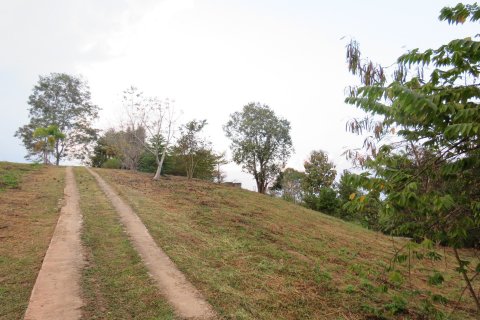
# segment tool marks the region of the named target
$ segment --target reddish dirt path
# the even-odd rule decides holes
[[[176,312],[181,318],[192,319],[215,319],[216,315],[212,308],[199,292],[185,277],[177,268],[167,255],[158,247],[141,220],[128,204],[125,203],[118,195],[98,174],[87,168],[87,169],[96,179],[100,187],[112,203],[118,213],[123,224],[134,246],[139,253],[150,274],[163,294],[174,308]]]
[[[61,210],[59,219],[32,292],[24,320],[41,319],[80,319],[82,304],[80,282],[81,270],[85,263],[80,235],[82,222],[82,218],[79,206],[79,195],[72,168],[68,167],[66,171],[65,203]]]

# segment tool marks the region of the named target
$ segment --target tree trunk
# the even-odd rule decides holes
[[[159,180],[161,175],[161,171],[165,157],[166,152],[166,148],[165,147],[159,160],[158,155],[156,156],[157,168],[155,175],[153,179],[154,180]]]
[[[265,194],[266,192],[266,186],[263,180],[263,179],[258,178],[256,182],[257,182],[257,187],[258,193]]]
[[[468,289],[476,305],[477,309],[477,315],[480,320],[480,301],[472,285],[471,281],[468,276],[466,270],[459,271],[462,275],[466,283]],[[453,248],[456,259],[460,267],[462,266],[460,257],[458,253],[458,251],[456,247]]]
[[[56,166],[59,166],[59,164],[61,156],[61,152],[59,150],[59,144],[58,139],[55,143],[55,162]]]

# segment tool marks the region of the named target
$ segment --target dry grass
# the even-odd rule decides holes
[[[83,234],[82,238],[87,256],[88,266],[83,270],[82,286],[84,296],[83,319],[174,319],[172,308],[168,305],[151,279],[139,256],[131,244],[122,226],[114,209],[96,184],[92,176],[83,168],[75,168],[75,174],[81,197],[81,209],[84,217]]]
[[[430,319],[443,318],[433,310],[440,310],[446,316],[456,307],[451,319],[474,319],[474,309],[469,297],[465,295],[457,307],[456,301],[463,287],[462,278],[454,271],[455,265],[450,249],[446,251],[441,261],[435,262],[424,260],[413,263],[409,277],[405,276],[404,284],[393,284],[385,271],[396,247],[401,246],[403,242],[283,201],[251,192],[199,181],[188,181],[182,178],[171,177],[154,183],[149,175],[117,170],[98,170],[124,197],[135,209],[158,243],[186,275],[204,294],[220,314],[227,319]],[[433,268],[445,274],[445,282],[439,286],[428,285],[427,280]],[[402,266],[403,274],[407,274],[406,266]],[[432,302],[431,296],[436,296],[436,302]]]
[[[3,184],[4,188],[0,193],[0,319],[18,319],[22,318],[27,306],[31,290],[32,289],[55,227],[61,205],[60,201],[63,197],[64,179],[65,169],[56,167],[46,167],[23,164],[17,164],[2,162],[0,166],[0,180],[9,182]]]

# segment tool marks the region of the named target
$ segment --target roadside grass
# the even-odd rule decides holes
[[[386,272],[395,249],[406,241],[391,238],[281,200],[247,191],[196,180],[191,181],[178,177],[168,177],[154,183],[150,175],[126,171],[96,169],[132,205],[157,242],[189,279],[207,298],[221,316],[228,319],[474,319],[474,306],[467,294],[456,305],[464,285],[460,275],[454,271],[455,261],[450,250],[441,251],[442,261],[419,261],[411,265],[409,277],[407,265],[399,266],[402,277]],[[428,281],[432,268],[443,272],[446,280],[440,285],[429,285]],[[461,254],[471,254],[467,249]]]
[[[63,196],[65,168],[59,167],[44,167],[40,165],[20,164],[0,162],[0,196],[0,319],[21,319],[27,307],[31,291],[34,285],[39,270],[53,234],[60,210]]]
[[[150,278],[139,256],[136,252],[123,229],[116,212],[100,189],[91,175],[83,168],[75,168],[74,170],[81,198],[81,208],[84,220],[82,240],[86,251],[87,265],[83,272],[82,283],[84,302],[83,319],[175,319],[172,309],[161,295]]]
[[[22,164],[6,162],[0,162],[0,192],[8,189],[12,189],[19,188],[19,186],[22,176],[29,172],[34,171],[39,169],[43,166],[39,164]]]

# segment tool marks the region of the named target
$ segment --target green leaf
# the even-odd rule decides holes
[[[444,278],[442,274],[438,272],[435,272],[433,275],[429,276],[427,283],[431,285],[435,285],[437,286],[443,283],[444,282]]]

